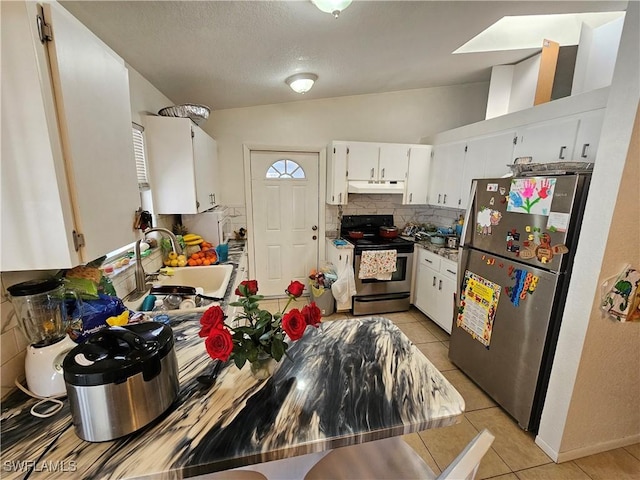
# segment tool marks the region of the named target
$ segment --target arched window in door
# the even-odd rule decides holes
[[[268,169],[266,174],[266,178],[271,179],[302,179],[306,178],[304,171],[301,166],[291,159],[281,159],[274,162]]]

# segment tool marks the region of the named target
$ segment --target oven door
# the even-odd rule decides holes
[[[361,257],[360,253],[355,255],[355,264],[354,268],[357,296],[374,295],[379,295],[393,293],[410,292],[412,273],[412,253],[397,253],[396,270],[393,274],[391,280],[361,279],[358,278],[360,269]]]

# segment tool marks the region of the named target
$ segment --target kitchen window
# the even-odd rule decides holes
[[[139,188],[141,191],[150,189],[148,178],[148,173],[145,152],[144,137],[143,135],[144,127],[135,123],[132,123],[132,128],[134,151],[138,184]]]

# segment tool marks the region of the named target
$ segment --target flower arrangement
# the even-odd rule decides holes
[[[295,309],[285,313],[291,302],[302,296],[305,286],[297,281],[292,281],[285,292],[289,299],[282,312],[271,313],[259,308],[259,303],[264,297],[258,294],[258,284],[256,280],[245,280],[239,285],[235,292],[239,297],[238,301],[230,303],[231,306],[241,306],[244,312],[235,318],[237,326],[232,327],[224,323],[226,317],[220,306],[210,307],[203,315],[200,321],[201,325],[200,337],[206,338],[205,343],[206,350],[211,358],[226,361],[232,358],[238,368],[242,368],[247,361],[254,363],[267,356],[279,361],[286,352],[288,345],[285,341],[285,335],[294,341],[301,338],[308,325],[317,327],[321,320],[321,312],[314,302],[304,306],[301,310]]]

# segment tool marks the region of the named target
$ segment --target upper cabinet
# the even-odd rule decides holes
[[[575,161],[594,162],[599,142],[600,135],[604,118],[604,109],[600,109],[584,113],[580,117],[577,136],[573,150],[574,154],[573,157]]]
[[[346,205],[348,200],[349,184],[353,193],[369,193],[402,195],[402,204],[418,205],[427,203],[429,168],[431,157],[431,146],[418,144],[401,144],[366,142],[334,141],[328,146],[327,167],[327,188],[326,203],[333,205]]]
[[[326,203],[333,205],[343,205],[347,204],[347,142],[334,141],[328,146],[327,167],[327,182]]]
[[[430,145],[414,145],[409,147],[409,163],[405,191],[402,204],[415,205],[423,205],[427,204],[429,184],[428,179],[432,148]]]
[[[58,4],[44,4],[44,11],[34,2],[1,2],[2,42],[2,254],[1,271],[69,268],[92,260],[134,241],[133,219],[140,202],[134,161],[128,77],[125,62]],[[37,16],[48,38],[42,43],[38,33]]]
[[[217,142],[187,118],[149,116],[145,118],[145,136],[148,155],[150,179],[155,214],[192,214],[205,211],[219,204],[220,200],[218,177]]]
[[[407,175],[408,163],[408,145],[398,144],[385,144],[365,142],[347,142],[347,150],[348,180],[373,181],[404,181]]]
[[[460,208],[461,175],[464,166],[466,146],[466,141],[461,141],[436,145],[432,148],[434,153],[430,171],[428,203],[431,205],[445,207]]]
[[[574,117],[569,117],[527,125],[518,129],[518,137],[514,152],[514,158],[525,157],[531,157],[533,163],[546,163],[567,161],[571,161],[573,157],[573,149],[578,127],[579,120]]]

